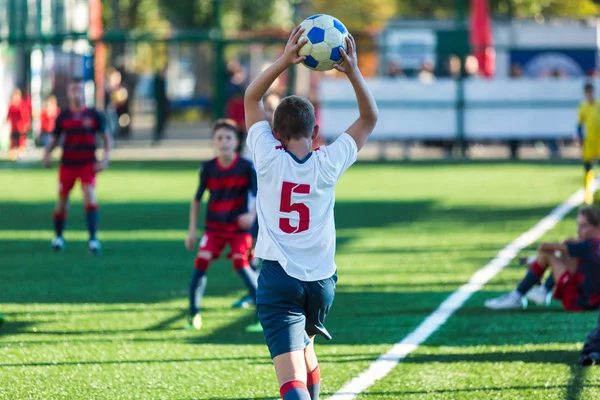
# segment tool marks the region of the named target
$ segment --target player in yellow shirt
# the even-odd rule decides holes
[[[579,108],[578,124],[577,131],[580,140],[583,144],[583,158],[585,170],[584,184],[585,192],[585,204],[592,204],[594,200],[594,195],[592,186],[595,176],[592,168],[594,163],[600,156],[600,100],[596,100],[594,94],[594,87],[591,83],[587,83],[584,88],[585,101],[582,102]]]

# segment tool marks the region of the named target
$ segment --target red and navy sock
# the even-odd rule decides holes
[[[189,291],[189,308],[190,316],[193,316],[199,312],[204,293],[206,288],[207,280],[206,272],[210,263],[209,260],[202,258],[196,258],[194,271],[190,280]]]
[[[307,389],[309,393],[312,400],[319,400],[320,384],[320,368],[318,364],[315,369],[307,374]]]
[[[287,382],[281,386],[280,391],[281,398],[284,400],[312,400],[306,386],[303,382],[296,380]]]
[[[554,288],[555,284],[554,278],[552,274],[550,274],[550,275],[546,280],[544,284],[545,287],[548,292],[552,292]]]
[[[519,283],[516,289],[521,295],[525,295],[533,286],[539,283],[545,272],[546,267],[542,266],[537,260],[531,264],[527,273],[523,280]]]
[[[55,211],[53,215],[54,227],[55,235],[62,238],[66,220],[66,213],[63,213]]]
[[[96,240],[96,234],[98,222],[98,206],[94,204],[90,204],[85,206],[86,218],[87,228],[88,226],[89,238],[91,240]]]

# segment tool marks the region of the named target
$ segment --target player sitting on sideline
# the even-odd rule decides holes
[[[45,149],[43,160],[46,167],[51,167],[51,153],[58,145],[61,134],[63,135],[61,164],[59,170],[59,199],[54,210],[54,223],[55,237],[52,241],[52,246],[56,251],[62,250],[65,244],[63,234],[69,203],[69,195],[77,180],[80,180],[84,198],[84,205],[89,236],[88,247],[89,252],[98,255],[102,247],[96,237],[98,220],[98,208],[95,191],[96,177],[97,173],[107,168],[110,159],[111,141],[111,136],[107,129],[104,116],[94,108],[86,108],[84,104],[83,84],[81,80],[73,79],[68,86],[69,107],[61,112],[55,122],[55,127],[49,142]],[[96,134],[102,134],[104,146],[104,157],[102,161],[96,162]]]
[[[486,301],[485,306],[491,309],[516,309],[527,307],[527,297],[539,304],[547,304],[543,296],[535,297],[528,296],[528,292],[539,282],[547,268],[550,268],[555,282],[554,297],[561,301],[565,310],[572,311],[597,310],[600,306],[600,207],[588,206],[582,206],[579,211],[577,218],[578,239],[571,239],[561,243],[543,243],[539,246],[537,258],[531,265],[526,275],[513,291],[505,295]]]
[[[191,252],[196,245],[197,222],[201,199],[206,188],[210,191],[205,220],[205,232],[200,241],[189,288],[189,314],[187,328],[201,329],[202,323],[200,308],[207,281],[206,273],[211,262],[219,257],[225,245],[229,245],[234,269],[238,272],[253,298],[256,296],[256,273],[250,268],[248,256],[252,241],[249,230],[256,216],[255,210],[248,211],[248,193],[256,194],[256,175],[251,162],[239,156],[238,152],[241,142],[241,134],[234,121],[223,119],[217,121],[213,128],[213,144],[217,151],[217,157],[204,163],[200,172],[200,181],[195,197],[190,204],[189,232],[184,245]]]
[[[261,106],[261,100],[274,81],[291,66],[304,60],[297,53],[306,40],[298,41],[303,30],[300,26],[294,29],[285,47],[284,54],[251,83],[245,94],[246,125],[249,129],[247,142],[258,176],[257,214],[260,226],[255,255],[263,260],[257,291],[257,312],[274,365],[282,399],[287,400],[319,399],[320,371],[314,348],[314,338],[317,333],[328,339],[332,339],[324,325],[324,320],[332,304],[337,279],[335,262],[334,189],[343,172],[352,165],[375,125],[378,113],[376,105],[358,68],[354,39],[349,35],[347,54],[341,50],[344,62],[335,68],[346,74],[355,91],[359,110],[359,118],[330,145],[312,151],[313,141],[318,135],[313,105],[306,99],[295,96],[284,98],[276,109],[272,130]]]
[[[583,145],[583,158],[585,173],[584,177],[585,201],[586,204],[592,204],[594,200],[594,195],[592,186],[595,178],[593,168],[593,164],[600,155],[600,100],[596,100],[594,94],[594,87],[591,83],[587,83],[584,87],[584,91],[585,101],[582,102],[579,107],[577,133],[579,138]]]

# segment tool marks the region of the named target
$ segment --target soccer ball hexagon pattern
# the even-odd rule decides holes
[[[331,70],[334,64],[340,62],[342,58],[339,48],[347,49],[346,38],[348,35],[348,31],[344,25],[336,18],[325,14],[319,14],[309,17],[300,24],[305,30],[300,39],[307,38],[307,43],[298,51],[299,55],[307,57],[302,63],[309,68],[318,71],[324,71]]]

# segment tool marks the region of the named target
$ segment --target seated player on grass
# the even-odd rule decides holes
[[[513,291],[494,299],[487,300],[484,305],[488,308],[497,310],[526,308],[528,298],[538,304],[543,305],[547,303],[545,294],[540,293],[547,289],[537,289],[532,291],[533,287],[539,283],[545,272],[549,268],[556,283],[553,296],[562,302],[563,308],[567,311],[597,310],[600,306],[600,207],[594,206],[582,206],[579,211],[577,217],[577,223],[578,239],[570,239],[562,243],[542,243],[538,249],[537,259],[530,266],[526,275]]]

